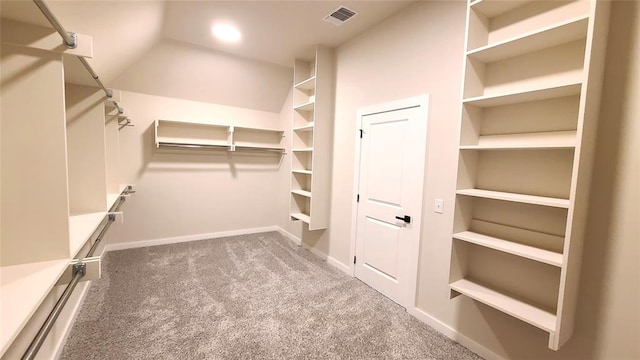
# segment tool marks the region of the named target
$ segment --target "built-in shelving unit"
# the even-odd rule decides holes
[[[118,160],[118,126],[111,127],[105,115],[109,110],[103,100],[105,96],[101,89],[64,83],[64,54],[91,57],[91,37],[78,34],[80,45],[74,49],[63,47],[61,38],[49,29],[2,19],[2,62],[0,67],[1,103],[1,197],[0,316],[3,320],[0,335],[0,358],[4,354],[55,287],[73,259],[82,258],[81,250],[87,247],[91,238],[105,219],[112,203],[111,193],[120,194],[123,189]],[[39,41],[30,42],[36,35]]]
[[[284,153],[282,142],[284,130],[258,128],[207,123],[169,120],[155,120],[155,142],[156,148],[172,147],[177,148],[195,148],[218,149],[229,151],[254,151]]]
[[[571,337],[575,319],[577,292],[594,139],[597,119],[609,5],[605,2],[584,0],[559,2],[476,0],[469,3],[465,59],[457,188],[450,275],[451,296],[464,295],[548,332],[550,348],[556,350]]]
[[[294,64],[292,145],[291,202],[291,210],[290,215],[292,219],[302,221],[308,225],[309,230],[325,229],[328,225],[329,213],[329,201],[331,148],[333,105],[333,51],[326,47],[318,46],[312,59],[297,59]]]

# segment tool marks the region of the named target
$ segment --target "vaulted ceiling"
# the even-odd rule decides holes
[[[293,58],[310,56],[316,43],[335,47],[353,38],[409,5],[413,1],[273,1],[269,0],[247,1],[105,1],[64,1],[48,0],[47,4],[67,30],[92,36],[94,43],[94,58],[88,61],[106,84],[121,89],[269,111],[279,111],[291,85]],[[0,16],[5,19],[15,20],[50,27],[47,21],[31,0],[4,1],[0,1]],[[237,44],[224,43],[212,38],[211,25],[219,20],[238,25],[242,33],[242,41]],[[65,59],[65,75],[68,82],[93,85],[92,80],[76,59]],[[345,6],[357,12],[353,18],[339,27],[321,20],[339,6]]]

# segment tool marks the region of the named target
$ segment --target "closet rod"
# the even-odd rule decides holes
[[[70,297],[81,278],[86,275],[86,265],[82,262],[85,258],[92,257],[99,243],[106,232],[115,219],[113,212],[117,212],[129,193],[133,193],[132,186],[127,186],[124,191],[120,194],[119,201],[111,207],[107,216],[107,223],[96,238],[92,246],[87,254],[80,262],[73,265],[72,279],[65,289],[63,293],[56,303],[45,321],[21,358],[23,360],[34,360],[37,354]]]
[[[22,357],[22,360],[34,360],[38,352],[63,309],[72,293],[79,281],[85,274],[86,269],[84,263],[74,264],[73,271],[73,276],[71,281],[67,286],[37,334],[32,341],[29,347]]]
[[[50,23],[62,38],[65,46],[72,49],[77,47],[77,33],[67,32],[65,29],[43,0],[33,0],[33,1]],[[95,72],[84,57],[78,56],[78,59],[87,70],[98,85],[105,93],[108,98],[112,98],[113,94],[112,90],[106,88]]]
[[[33,0],[36,5],[58,33],[60,34],[63,39],[63,42],[66,47],[73,49],[77,47],[77,34],[71,32],[67,32],[57,18],[50,10],[43,0]]]

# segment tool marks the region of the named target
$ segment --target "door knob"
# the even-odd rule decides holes
[[[395,216],[396,219],[404,221],[406,223],[410,223],[411,221],[411,217],[409,215],[405,215],[403,216]]]

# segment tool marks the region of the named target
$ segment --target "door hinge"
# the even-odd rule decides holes
[[[363,129],[359,129],[360,135],[361,140],[363,137]]]
[[[358,193],[357,196],[357,202],[359,202],[360,197]]]
[[[354,261],[353,259],[355,265],[356,263],[356,256],[354,256]]]

